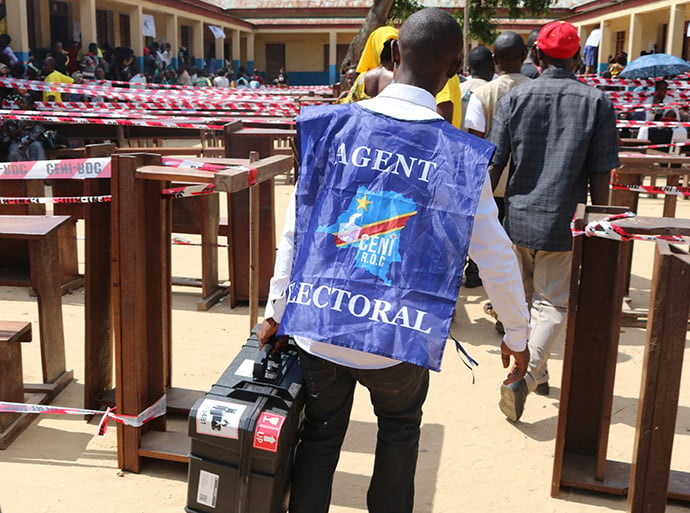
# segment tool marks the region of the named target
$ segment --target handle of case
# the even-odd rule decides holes
[[[257,356],[254,363],[253,370],[252,374],[254,379],[261,379],[265,377],[269,356],[274,348],[274,339],[266,343],[261,350]]]

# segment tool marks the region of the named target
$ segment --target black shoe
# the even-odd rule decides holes
[[[470,259],[465,270],[465,282],[464,284],[465,288],[475,288],[481,286],[482,284],[481,278],[479,276],[479,271],[477,266],[475,262]]]
[[[497,320],[495,324],[495,330],[500,334],[505,334],[505,330],[503,325],[501,321],[499,320]]]
[[[548,381],[545,382],[540,384],[536,386],[535,393],[538,395],[544,396],[548,396],[550,393],[550,387]]]
[[[510,420],[514,422],[518,421],[523,413],[527,395],[529,393],[527,385],[524,378],[508,385],[502,385],[500,390],[501,392],[501,398],[499,403],[499,407],[502,413]]]

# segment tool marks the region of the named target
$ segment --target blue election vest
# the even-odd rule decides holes
[[[402,121],[352,105],[306,107],[296,121],[301,161],[296,189],[296,220],[293,265],[280,332],[377,354],[438,370],[457,298],[480,193],[495,146],[456,129],[443,120]]]

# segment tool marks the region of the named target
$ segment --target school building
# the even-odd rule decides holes
[[[608,58],[622,52],[626,52],[629,61],[639,57],[642,51],[672,54],[687,60],[690,56],[688,44],[688,26],[690,18],[690,2],[669,0],[652,1],[646,0],[594,0],[577,2],[572,8],[572,14],[566,19],[578,27],[583,44],[594,30],[599,29],[598,61],[601,68],[608,62]]]
[[[236,71],[242,65],[250,70],[259,69],[269,81],[276,76],[280,67],[286,67],[292,85],[333,83],[338,81],[339,67],[349,44],[364,20],[372,0],[0,0],[0,24],[12,36],[12,47],[20,60],[27,61],[29,49],[50,48],[55,40],[61,40],[65,47],[70,40],[81,41],[84,48],[91,42],[132,48],[140,59],[143,55],[143,48],[153,40],[170,43],[175,57],[180,47],[185,47],[195,60],[197,67],[221,68],[228,61]],[[604,64],[610,56],[623,49],[632,58],[642,50],[656,49],[687,57],[687,31],[690,1],[606,0],[559,0],[545,18],[510,20],[505,12],[497,12],[498,30],[512,30],[526,36],[532,28],[557,19],[567,19],[578,26],[584,41],[595,27],[601,30],[599,61]],[[462,3],[451,0],[427,0],[422,2],[426,7],[439,7],[452,11],[462,7]]]

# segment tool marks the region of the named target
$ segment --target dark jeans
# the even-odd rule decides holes
[[[368,388],[378,423],[378,432],[374,468],[367,496],[367,505],[370,513],[412,513],[414,500],[414,478],[417,459],[423,404],[427,394],[429,378],[428,370],[412,364],[402,363],[389,368],[374,370],[360,370],[338,365],[300,351],[300,359],[307,387],[306,416],[293,471],[290,505],[290,513],[326,513],[329,508],[333,478],[350,417],[355,386],[357,381]]]

